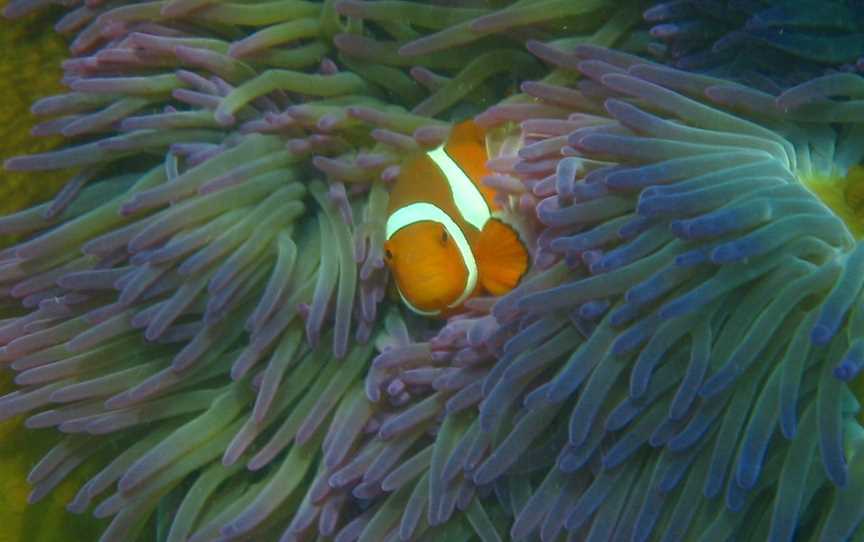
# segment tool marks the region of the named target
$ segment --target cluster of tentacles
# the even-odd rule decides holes
[[[565,528],[571,540],[845,540],[855,532],[864,516],[858,497],[864,485],[864,448],[857,401],[847,385],[864,367],[862,295],[864,250],[841,219],[807,187],[812,179],[840,179],[864,158],[864,139],[860,124],[864,79],[844,74],[825,77],[775,96],[717,79],[680,72],[622,53],[586,46],[567,52],[535,42],[528,48],[552,64],[584,76],[574,87],[527,82],[523,90],[559,114],[532,114],[521,122],[525,146],[498,172],[520,181],[513,194],[528,191],[538,198],[537,217],[546,227],[540,238],[538,262],[547,268],[492,306],[490,315],[453,321],[431,342],[381,354],[370,375],[393,391],[434,376],[429,393],[412,408],[426,420],[434,408],[445,415],[442,432],[431,447],[428,476],[430,510],[458,508],[466,486],[493,484],[499,505],[514,511],[511,540],[557,540]],[[422,491],[412,494],[400,528],[411,528],[413,504],[428,497]],[[507,105],[487,111],[485,119],[500,117]],[[465,415],[466,405],[476,403],[478,415]]]
[[[72,37],[72,57],[63,64],[68,93],[39,100],[32,109],[47,118],[34,134],[66,136],[71,143],[57,151],[7,160],[6,168],[22,171],[71,170],[74,176],[51,202],[0,219],[0,232],[26,238],[0,254],[1,358],[16,374],[17,391],[0,399],[2,418],[25,415],[28,428],[56,427],[64,436],[30,474],[33,501],[39,500],[84,462],[111,460],[79,492],[68,509],[110,519],[103,540],[131,540],[157,523],[167,540],[289,539],[315,533],[380,539],[376,527],[358,530],[352,520],[363,510],[379,508],[384,489],[350,492],[357,480],[337,484],[335,473],[352,462],[354,441],[362,434],[374,434],[401,404],[371,405],[362,394],[362,380],[373,356],[372,340],[381,334],[377,313],[387,285],[382,259],[382,218],[387,202],[386,180],[398,174],[399,160],[447,137],[448,124],[431,118],[464,102],[477,112],[521,78],[543,70],[520,43],[527,36],[557,38],[578,17],[585,39],[613,43],[639,16],[630,4],[615,18],[605,2],[548,2],[553,9],[539,15],[516,4],[499,11],[403,3],[277,1],[268,3],[188,2],[102,3],[69,4],[55,29]],[[48,3],[25,1],[6,6],[8,16],[22,16]],[[472,55],[452,55],[457,45]]]
[[[738,79],[744,79],[764,89],[785,88],[824,74],[830,69],[864,72],[864,11],[856,0],[750,0],[727,2],[708,0],[666,0],[654,3],[644,14],[645,20],[652,25],[651,35],[658,39],[657,52],[667,58],[677,67],[688,70],[707,71]]]
[[[858,402],[850,386],[864,366],[864,247],[859,243],[864,151],[864,77],[834,73],[776,93],[664,66],[605,46],[638,49],[638,4],[582,0],[519,0],[495,10],[392,1],[230,3],[194,0],[107,4],[94,0],[71,8],[57,29],[75,36],[65,70],[70,93],[37,101],[33,110],[50,117],[35,132],[68,136],[72,144],[50,153],[10,159],[7,168],[22,170],[72,169],[75,175],[51,202],[0,219],[0,231],[25,237],[0,253],[0,359],[16,373],[17,391],[0,399],[1,417],[25,415],[28,428],[54,427],[65,435],[29,475],[37,501],[83,463],[111,457],[70,503],[69,510],[111,519],[102,540],[334,540],[338,542],[414,540],[843,540],[861,531],[864,464]],[[466,313],[441,324],[408,316],[387,296],[381,237],[389,183],[402,160],[447,138],[449,117],[469,111],[495,137],[489,183],[510,211],[524,214],[538,231],[532,269],[521,286],[501,299],[473,298]],[[13,16],[42,6],[27,0],[6,9]]]

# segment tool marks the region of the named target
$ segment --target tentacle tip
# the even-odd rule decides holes
[[[230,371],[230,378],[235,382],[240,380],[246,375],[247,371],[247,367],[240,367],[235,364]]]
[[[842,381],[847,382],[853,379],[855,375],[854,371],[847,364],[843,363],[833,369],[833,374],[835,378]]]
[[[797,433],[797,418],[794,413],[791,415],[785,415],[781,420],[780,426],[781,432],[783,436],[786,440],[792,440],[796,437]]]
[[[137,485],[138,481],[136,477],[132,476],[133,472],[128,470],[124,477],[123,475],[117,483],[118,492],[122,494],[127,494],[132,492]]]
[[[404,45],[400,47],[397,51],[398,55],[404,57],[410,57],[418,55],[424,53],[423,43],[415,41]]]
[[[81,515],[85,512],[87,507],[86,503],[81,503],[76,501],[72,501],[65,506],[67,512],[77,515]]]
[[[821,346],[825,346],[830,342],[834,335],[834,333],[830,327],[826,325],[817,323],[813,327],[810,334],[811,341],[814,345]]]
[[[710,260],[716,264],[727,264],[739,262],[746,257],[739,249],[733,246],[720,246],[713,250],[710,255]]]
[[[214,118],[219,125],[225,127],[233,126],[236,122],[236,119],[234,115],[225,110],[220,107],[214,114]]]
[[[229,48],[226,55],[232,58],[238,59],[246,54],[246,50],[245,44],[241,41],[232,43]]]
[[[124,217],[128,217],[138,212],[139,208],[139,203],[136,198],[132,198],[127,202],[121,205],[119,210],[119,214]],[[131,251],[131,245],[130,248]]]
[[[748,465],[741,464],[739,467],[735,478],[736,482],[740,488],[748,492],[752,490],[758,480],[760,468],[756,465],[746,464]]]
[[[534,55],[542,57],[543,53],[544,53],[551,49],[552,47],[541,41],[533,39],[528,39],[525,45],[525,48]]]
[[[629,387],[629,396],[634,402],[638,402],[644,397],[646,392],[647,392],[648,382],[636,381],[631,383]]]
[[[471,477],[472,480],[477,487],[487,485],[494,481],[496,478],[491,477],[489,472],[481,466]]]
[[[709,400],[715,397],[727,389],[733,379],[734,378],[727,374],[718,373],[706,381],[700,388],[698,392],[699,395],[702,399]]]
[[[30,164],[31,160],[26,156],[17,156],[4,160],[3,164],[3,168],[8,171],[25,171],[29,169]]]
[[[846,487],[848,480],[848,469],[845,461],[841,461],[836,465],[832,465],[826,468],[829,479],[840,489],[842,489]]]

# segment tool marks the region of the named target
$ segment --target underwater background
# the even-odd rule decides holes
[[[5,366],[0,407],[1,540],[647,540],[862,540],[864,459],[859,407],[864,361],[862,210],[864,194],[864,7],[859,2],[522,0],[513,2],[278,1],[23,2],[9,3],[0,31],[0,121],[5,168],[0,190],[0,297],[0,360]],[[392,291],[383,255],[388,189],[413,157],[447,140],[452,122],[472,118],[488,133],[489,182],[528,243],[533,265],[519,287],[499,298],[480,295],[449,321],[414,316]]]

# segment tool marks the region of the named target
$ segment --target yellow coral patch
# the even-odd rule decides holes
[[[856,239],[864,239],[864,166],[857,165],[851,168],[843,175],[836,175],[832,176],[822,175],[805,176],[801,179],[805,186],[812,192],[839,217],[842,219]]]
[[[857,165],[850,168],[844,175],[826,176],[805,176],[801,178],[802,182],[813,193],[839,217],[843,220],[849,230],[857,240],[864,238],[864,166]],[[860,401],[864,401],[864,376],[860,376],[851,383],[852,391]],[[864,424],[864,410],[859,414],[859,418]]]
[[[851,168],[847,174],[844,192],[845,198],[848,204],[854,212],[859,222],[864,222],[864,166],[859,165]]]

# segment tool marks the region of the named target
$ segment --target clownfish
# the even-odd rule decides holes
[[[435,149],[412,158],[403,165],[391,189],[385,229],[385,260],[395,280],[396,288],[404,303],[416,313],[427,316],[446,316],[459,311],[466,300],[480,293],[502,295],[516,286],[528,268],[529,256],[525,245],[514,228],[501,220],[498,206],[494,201],[495,191],[481,184],[481,180],[490,173],[486,166],[488,158],[485,134],[472,120],[455,125],[447,142]]]

